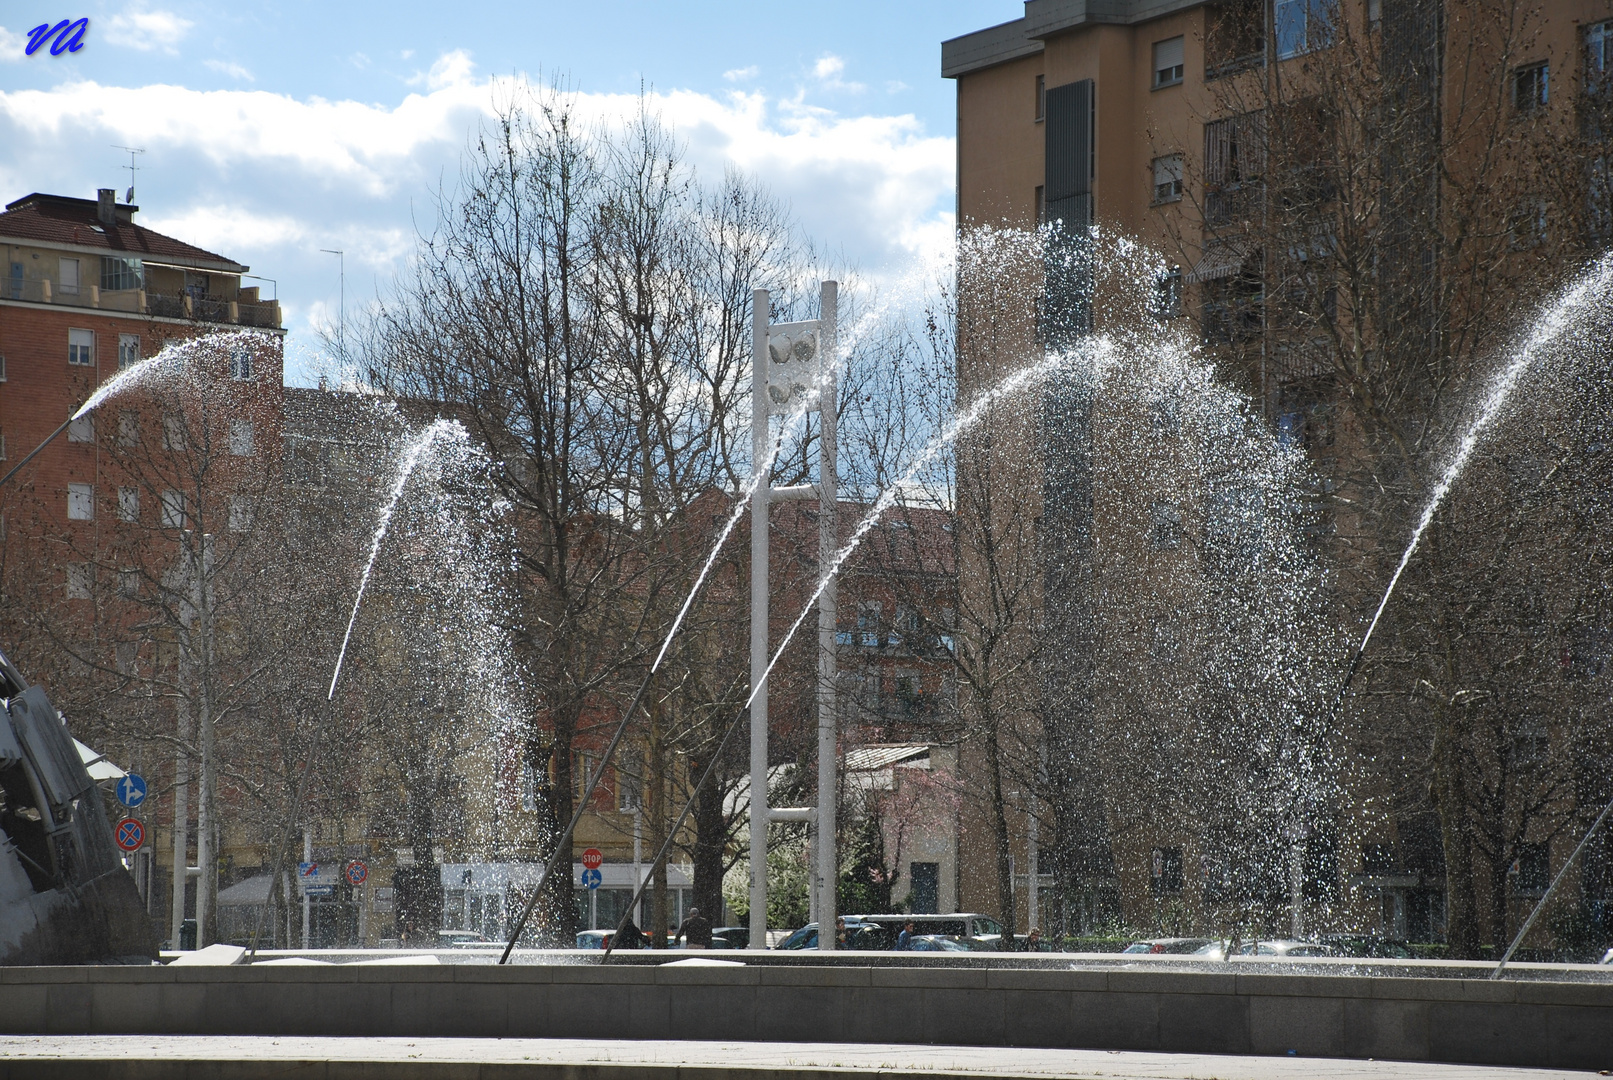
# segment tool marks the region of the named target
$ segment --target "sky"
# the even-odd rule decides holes
[[[562,79],[581,95],[584,112],[604,116],[622,113],[642,87],[686,143],[689,162],[714,182],[730,164],[750,173],[788,205],[806,238],[874,281],[909,279],[950,251],[954,200],[954,83],[939,76],[941,40],[1020,16],[1019,0],[825,1],[800,6],[727,2],[530,3],[477,9],[442,3],[311,3],[264,0],[235,6],[91,1],[78,7],[0,0],[0,203],[37,191],[91,198],[99,187],[128,188],[130,155],[116,146],[140,147],[134,181],[139,223],[247,264],[284,307],[288,381],[307,384],[323,366],[316,329],[339,318],[344,268],[347,315],[389,288],[406,264],[418,234],[431,229],[434,192],[456,173],[458,156],[493,104],[502,78]],[[77,53],[24,55],[31,28],[83,16],[90,22]]]

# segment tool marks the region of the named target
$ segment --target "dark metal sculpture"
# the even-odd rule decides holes
[[[40,686],[30,686],[9,660],[0,652],[0,965],[40,965],[156,961],[158,944],[155,930],[131,877],[120,861],[101,793],[89,775],[61,717]]]

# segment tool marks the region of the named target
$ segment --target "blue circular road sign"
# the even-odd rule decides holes
[[[591,890],[596,889],[601,885],[602,879],[602,874],[600,870],[596,869],[586,869],[582,872],[581,879],[581,883],[587,888]]]
[[[147,795],[147,784],[143,777],[130,773],[118,780],[116,786],[116,791],[119,802],[123,805],[131,809],[139,807],[144,801]]]

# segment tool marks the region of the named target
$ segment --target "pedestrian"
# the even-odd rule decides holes
[[[1042,947],[1040,929],[1034,926],[1029,929],[1025,943],[1025,951],[1030,952],[1041,951]]]
[[[712,926],[710,920],[704,917],[697,906],[691,906],[683,922],[678,929],[674,941],[674,945],[687,938],[687,948],[711,949],[713,944]]]
[[[837,917],[836,924],[836,949],[843,950],[847,948],[848,942],[848,935],[845,921],[843,917]]]
[[[614,950],[627,949],[640,949],[644,947],[644,936],[630,916],[616,934],[613,939],[610,947]]]
[[[898,937],[895,949],[897,951],[912,951],[915,925],[913,920],[909,919],[904,922],[904,927]]]

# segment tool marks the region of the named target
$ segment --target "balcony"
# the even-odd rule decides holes
[[[149,292],[143,289],[103,290],[97,285],[62,286],[46,277],[10,277],[0,285],[0,299],[129,314],[140,314],[201,322],[267,328],[280,328],[280,309],[277,301],[258,302],[203,296]]]

